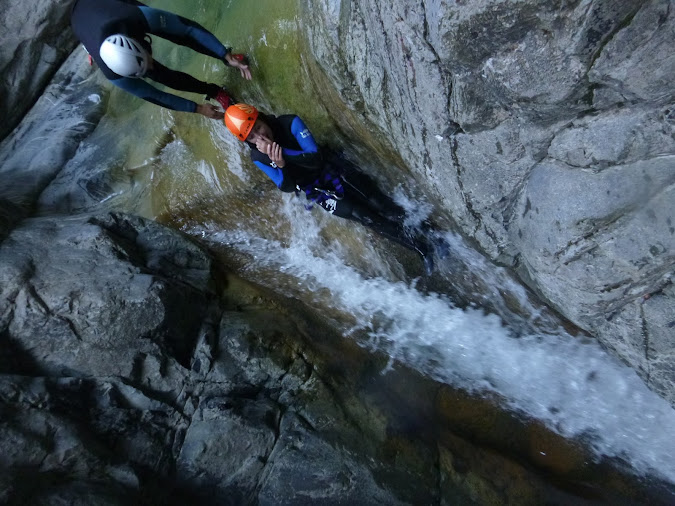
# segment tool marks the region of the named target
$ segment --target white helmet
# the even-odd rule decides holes
[[[121,34],[117,34],[107,37],[100,47],[100,56],[104,63],[114,72],[119,75],[127,77],[142,77],[145,73],[148,67],[151,57],[141,44],[133,39]]]

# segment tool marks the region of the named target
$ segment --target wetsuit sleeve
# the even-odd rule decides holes
[[[297,150],[284,148],[283,153],[285,160],[297,166],[309,169],[319,169],[322,165],[322,158],[318,146],[311,133],[300,117],[295,116],[291,124],[291,132],[301,149]]]
[[[300,117],[296,116],[291,124],[291,132],[296,139],[302,150],[302,153],[314,153],[318,152],[318,147],[311,133]]]
[[[111,80],[114,85],[140,98],[157,105],[170,109],[185,112],[196,112],[197,103],[159,90],[142,79],[122,77],[122,78]]]
[[[150,33],[187,47],[206,55],[223,60],[228,50],[213,34],[197,23],[193,21],[170,12],[144,6],[139,7],[150,28]]]
[[[289,174],[289,167],[292,167],[292,164],[288,164],[283,168],[278,167],[271,161],[267,155],[264,155],[251,144],[251,157],[255,165],[264,172],[281,191],[286,192],[292,192],[296,190],[297,181],[296,178]],[[304,172],[306,169],[299,169]]]
[[[277,167],[273,167],[262,162],[258,160],[254,161],[255,165],[259,167],[274,183],[277,187],[281,187],[284,178],[282,169]]]

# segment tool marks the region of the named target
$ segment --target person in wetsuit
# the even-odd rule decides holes
[[[153,58],[150,34],[155,35],[220,60],[226,65],[237,68],[245,79],[251,79],[251,74],[243,55],[233,55],[230,48],[226,48],[214,35],[195,22],[172,13],[149,7],[135,0],[76,0],[71,12],[71,25],[76,36],[107,78],[115,85],[140,98],[169,109],[200,114],[213,119],[220,119],[224,115],[214,105],[206,103],[202,104],[159,90],[142,78],[146,78],[176,90],[203,94],[208,99],[216,99],[225,109],[233,102],[226,91],[219,85],[201,81],[185,73],[169,69]]]
[[[419,253],[423,260],[427,274],[433,269],[433,261],[429,244],[424,234],[419,231],[407,231],[403,225],[405,211],[379,190],[374,182],[343,157],[337,156],[324,158],[311,133],[300,117],[293,115],[284,115],[277,117],[260,113],[255,107],[247,104],[233,104],[225,110],[225,125],[238,139],[247,143],[250,148],[251,159],[275,184],[281,191],[303,193],[310,203],[308,209],[315,204],[334,215],[360,223],[372,229],[385,237]]]

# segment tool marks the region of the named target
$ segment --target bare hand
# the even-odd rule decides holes
[[[241,76],[245,79],[247,80],[251,80],[252,76],[248,66],[241,63],[238,63],[238,67],[240,71]]]
[[[222,120],[225,114],[215,106],[211,104],[198,104],[195,112],[204,116],[211,119],[218,119]]]
[[[239,61],[235,58],[229,52],[225,55],[225,59],[229,66],[239,69],[242,77],[247,80],[251,80],[252,77],[248,65],[245,64]]]
[[[260,152],[264,154],[268,154],[269,147],[273,142],[267,136],[263,135],[258,135],[255,140],[256,147]]]
[[[267,144],[265,153],[268,155],[272,162],[276,164],[278,167],[283,168],[285,165],[285,161],[283,157],[282,148],[280,145],[275,142]]]

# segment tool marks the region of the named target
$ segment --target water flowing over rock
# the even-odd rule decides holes
[[[490,396],[477,400],[368,350],[339,334],[299,301],[285,298],[233,276],[205,246],[153,221],[104,207],[118,182],[107,168],[116,165],[85,142],[107,110],[109,87],[77,48],[59,69],[74,44],[66,18],[72,1],[1,1],[4,29],[0,64],[6,75],[2,88],[3,136],[24,119],[0,144],[0,500],[12,504],[418,504],[577,503],[579,494],[606,502],[633,503],[645,497],[668,504],[673,492],[656,484],[649,495],[611,466],[542,426],[498,409]],[[675,233],[673,219],[675,94],[673,90],[675,14],[668,0],[445,1],[305,0],[303,26],[326,98],[349,106],[343,127],[348,137],[364,128],[377,130],[401,162],[397,167],[435,205],[434,217],[453,222],[494,260],[511,267],[545,300],[636,369],[652,390],[675,403],[673,250]],[[543,474],[551,472],[561,481],[551,485]]]
[[[652,388],[673,403],[675,398],[673,319],[675,305],[672,278],[675,262],[674,194],[675,188],[675,95],[672,84],[675,74],[675,13],[669,0],[631,1],[581,1],[383,2],[359,0],[346,2],[304,3],[312,20],[305,25],[314,57],[354,113],[350,129],[362,122],[376,126],[402,158],[417,183],[426,190],[441,215],[450,215],[465,234],[474,238],[493,259],[515,268],[526,282],[573,322],[592,333],[608,348],[636,369]]]
[[[242,285],[231,293],[239,309],[222,310],[211,257],[180,234],[138,217],[115,214],[89,218],[35,218],[24,221],[0,246],[0,325],[3,345],[0,354],[0,391],[3,500],[11,503],[52,501],[126,504],[145,499],[153,503],[176,504],[199,497],[220,504],[289,504],[299,497],[364,504],[400,504],[400,500],[373,478],[373,470],[357,449],[367,444],[359,429],[340,412],[340,402],[287,337],[299,331],[292,320],[266,307],[252,289],[245,307]],[[334,476],[343,476],[343,483],[333,482]],[[402,478],[406,472],[390,469]]]
[[[0,500],[9,504],[67,503],[72,504],[181,504],[197,501],[203,504],[425,504],[459,499],[465,504],[519,501],[537,505],[546,499],[570,502],[573,496],[550,487],[529,469],[494,452],[477,448],[452,433],[474,418],[483,419],[483,437],[508,449],[511,443],[494,441],[493,426],[512,426],[514,441],[552,437],[537,427],[524,427],[508,414],[497,415],[486,400],[477,406],[456,392],[400,370],[385,377],[374,373],[372,361],[387,361],[358,348],[351,340],[335,335],[320,321],[306,317],[297,301],[284,301],[221,271],[207,252],[180,233],[136,216],[111,213],[94,216],[26,218],[0,246],[0,455]],[[585,459],[574,446],[557,443],[552,448],[563,469]],[[392,419],[389,404],[414,408],[409,414]],[[385,390],[389,398],[385,403],[375,392]],[[607,468],[608,481],[617,477]]]

